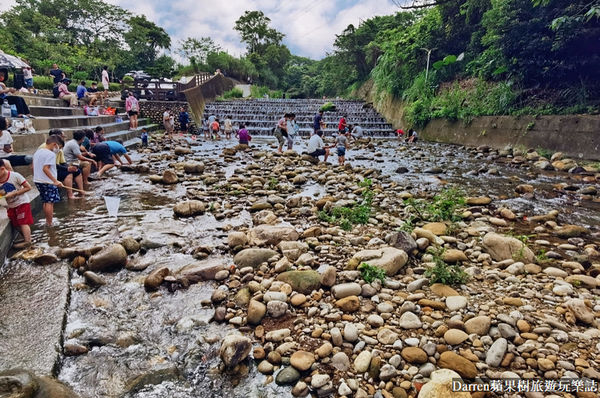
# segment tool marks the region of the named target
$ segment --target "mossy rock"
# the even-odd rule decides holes
[[[316,271],[310,270],[304,271],[290,271],[284,272],[277,277],[277,280],[287,283],[296,291],[303,294],[310,294],[314,290],[320,289],[321,284],[321,278],[320,274]]]

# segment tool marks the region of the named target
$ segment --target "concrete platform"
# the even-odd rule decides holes
[[[79,116],[84,116],[84,108],[77,108],[54,106],[29,106],[30,111],[33,116],[38,117],[45,117],[68,116],[74,115]]]

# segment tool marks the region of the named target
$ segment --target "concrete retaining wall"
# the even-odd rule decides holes
[[[139,101],[140,107],[141,117],[150,119],[154,123],[158,124],[162,130],[163,126],[162,115],[166,110],[170,110],[175,115],[175,128],[179,130],[180,126],[178,119],[178,115],[183,107],[189,112],[189,110],[187,102],[175,101]]]
[[[484,116],[475,118],[469,123],[439,119],[432,120],[422,130],[418,130],[422,138],[429,141],[474,146],[486,145],[498,149],[510,146],[523,146],[527,148],[541,148],[564,153],[570,157],[593,160],[600,159],[600,115],[549,115],[545,116]],[[367,81],[355,94],[368,102],[396,128],[401,128],[405,130],[411,126],[404,119],[404,105],[401,100],[393,98],[385,93],[377,95],[372,81]]]
[[[495,148],[500,149],[508,145],[513,146],[523,146],[527,148],[542,148],[557,152],[562,152],[571,157],[585,159],[600,159],[600,115],[553,115],[551,116],[525,116],[521,117],[503,116],[488,116],[475,118],[471,123],[455,122],[442,119],[437,119],[430,122],[421,133],[422,138],[432,141],[447,143],[455,143],[471,146],[486,145]]]

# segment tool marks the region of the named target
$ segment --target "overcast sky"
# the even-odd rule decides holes
[[[261,10],[272,20],[271,25],[279,31],[285,34],[284,42],[294,54],[321,60],[332,49],[335,34],[339,34],[349,24],[359,25],[360,21],[376,15],[389,15],[399,10],[391,0],[216,0],[107,0],[108,3],[116,4],[137,14],[143,14],[150,20],[165,28],[172,38],[173,50],[177,45],[179,40],[188,37],[200,37],[209,36],[230,53],[237,56],[244,52],[244,46],[240,41],[239,36],[233,28],[235,21],[247,10]],[[14,0],[0,0],[0,12],[14,5]]]

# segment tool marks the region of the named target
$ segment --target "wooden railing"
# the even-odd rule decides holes
[[[186,91],[202,85],[209,81],[214,75],[207,73],[195,74],[188,83],[171,82],[167,82],[163,80],[159,81],[135,81],[132,88],[130,89],[138,99],[152,100],[157,101],[185,101],[186,99],[184,92]]]

